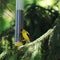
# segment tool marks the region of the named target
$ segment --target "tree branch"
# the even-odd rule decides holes
[[[55,29],[49,29],[45,34],[38,38],[34,41],[28,44],[26,44],[22,46],[18,47],[17,54],[18,55],[19,55],[18,59],[25,60],[34,60],[36,56],[37,57],[38,57],[38,60],[41,59],[41,55],[42,57],[41,52],[41,47],[42,41],[46,40],[54,30]],[[39,55],[39,57],[37,56]]]
[[[34,41],[28,44],[27,45],[30,46],[33,44],[40,42],[48,38],[53,31],[55,29],[49,29],[47,32],[40,37],[38,38]],[[23,45],[24,46],[20,46],[19,49],[24,48],[26,45]]]

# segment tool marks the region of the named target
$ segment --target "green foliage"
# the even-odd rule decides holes
[[[40,48],[36,51],[32,49],[34,51],[31,56],[30,50],[29,53],[26,52],[23,53],[23,52],[19,54],[19,52],[17,52],[16,47],[14,45],[14,33],[15,29],[14,28],[15,24],[14,19],[15,21],[15,7],[16,3],[15,5],[16,0],[0,0],[0,59],[3,60],[18,60],[22,58],[22,60],[25,58],[26,59],[30,59],[28,57],[29,55],[31,59],[29,60],[41,60],[39,59],[44,60],[48,54],[47,50],[48,51],[49,51],[48,48],[48,43],[47,45],[48,41],[46,41],[42,42],[42,45],[40,45],[42,49],[40,50],[42,51],[39,50]],[[25,25],[24,26],[26,30],[27,28],[27,30],[30,34],[31,41],[33,41],[37,38],[39,37],[47,31],[48,29],[53,27],[54,25],[54,21],[56,22],[58,21],[55,21],[59,14],[60,10],[60,1],[56,0],[57,1],[54,0],[54,4],[53,4],[50,6],[47,5],[47,7],[43,7],[37,3],[39,2],[40,4],[42,0],[24,0],[25,4],[24,5],[24,11],[25,21]],[[54,52],[57,52],[58,51],[60,54],[59,50],[58,49],[60,48],[57,48],[57,50],[52,50],[53,54],[52,55],[56,53]],[[58,41],[55,42],[55,39],[53,44],[60,45],[59,42],[60,41]],[[48,60],[49,60],[51,56],[50,54],[48,57]],[[19,55],[25,55],[22,57]],[[56,48],[52,48],[50,49],[54,49]],[[35,44],[39,46],[38,47],[40,46],[37,44]],[[57,44],[56,43],[56,42],[59,43]],[[27,56],[27,58],[24,57]],[[25,54],[26,53],[26,55],[23,54]],[[56,56],[58,56],[57,54]],[[60,32],[60,29],[59,30]]]
[[[11,11],[15,11],[15,5],[14,7],[13,3],[9,3],[8,4],[9,0],[5,0],[4,2],[4,0],[0,0],[0,4],[1,2],[0,7],[0,33],[11,26],[11,21],[14,20],[15,16],[14,18],[14,13]]]
[[[0,17],[0,34],[3,29],[4,31],[5,24],[6,22],[2,19],[4,18]]]

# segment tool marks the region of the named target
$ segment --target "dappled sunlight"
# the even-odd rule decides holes
[[[58,6],[59,14],[60,12],[60,0],[57,5]]]
[[[43,7],[45,7],[52,6],[54,2],[54,0],[43,0],[39,2],[38,0],[37,4]]]
[[[14,21],[15,16],[14,12],[12,12],[7,9],[5,9],[2,16],[5,22],[5,28],[9,28],[13,23],[12,21]]]
[[[5,20],[9,22],[11,22],[12,21],[14,17],[14,13],[9,11],[10,10],[6,9],[3,14],[4,21]]]
[[[33,43],[32,47],[29,47],[28,51],[30,52],[34,52],[35,55],[39,50],[40,48],[41,50],[40,44],[41,46],[41,43],[37,43],[34,45]]]
[[[58,7],[56,6],[52,7],[57,11],[58,11]]]

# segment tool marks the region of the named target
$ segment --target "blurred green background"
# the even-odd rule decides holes
[[[60,13],[60,1],[58,0],[24,0],[24,18],[25,16],[24,24],[24,28],[30,33],[30,37],[31,41],[33,41],[45,33],[48,29],[52,28],[55,24],[55,22],[58,17]],[[14,28],[15,26],[15,19],[16,13],[15,15],[16,7],[16,0],[0,0],[0,52],[1,54],[4,50],[8,51],[10,49],[14,49],[15,45],[14,47],[14,36],[15,32],[14,34],[15,30]]]

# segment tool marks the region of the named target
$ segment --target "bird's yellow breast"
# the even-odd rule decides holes
[[[22,30],[22,32],[21,32],[23,37],[26,42],[30,42],[29,35],[28,37],[28,32],[26,30]]]

